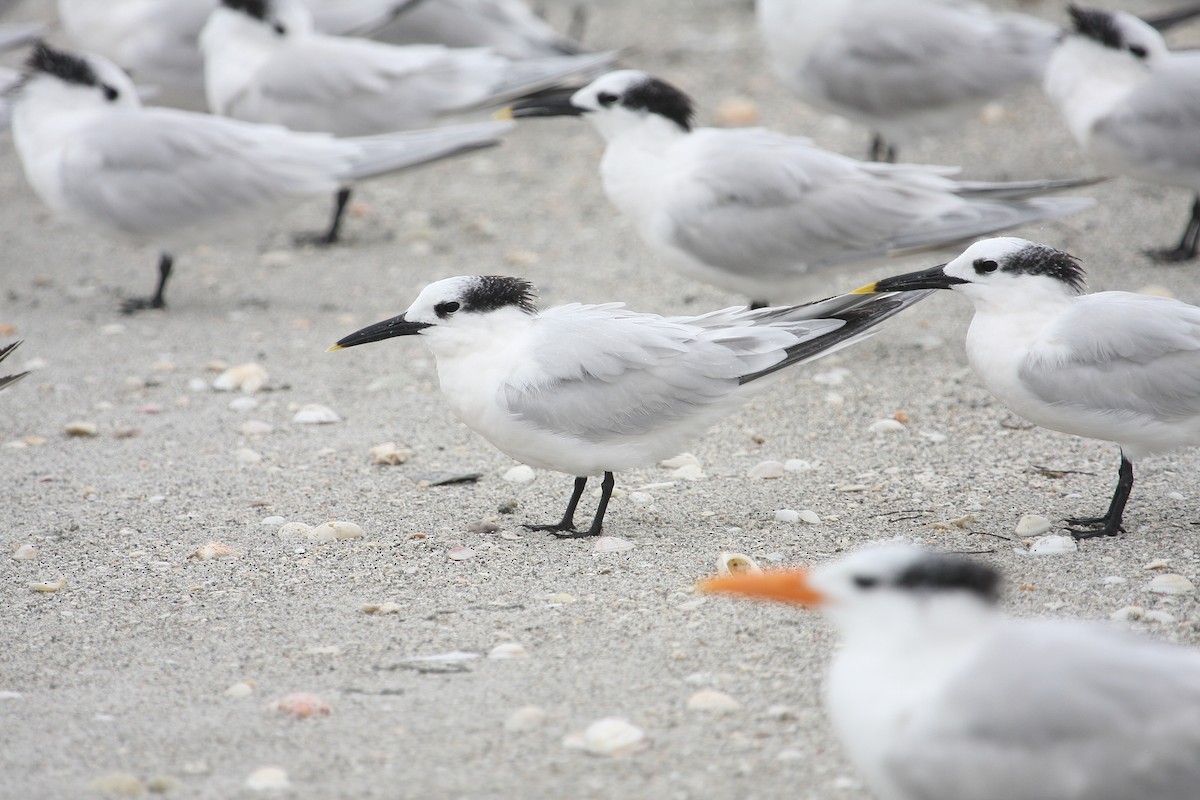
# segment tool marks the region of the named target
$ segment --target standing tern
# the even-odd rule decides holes
[[[579,43],[557,32],[520,0],[420,0],[395,17],[392,23],[373,33],[373,38],[397,44],[442,44],[453,47],[486,47],[500,55],[520,59],[579,53],[584,49]],[[320,0],[309,0],[310,5]]]
[[[793,297],[807,272],[872,261],[902,253],[942,247],[1018,225],[1073,213],[1092,206],[1090,198],[1026,198],[1049,191],[1086,185],[1092,181],[967,182],[950,180],[958,168],[907,164],[895,165],[862,162],[815,147],[809,140],[760,129],[693,129],[694,104],[678,88],[642,72],[626,70],[609,73],[571,95],[550,93],[513,105],[512,117],[587,116],[608,143],[599,169],[608,198],[631,220],[646,243],[682,274],[751,297],[757,307]]]
[[[615,481],[613,472],[651,465],[682,451],[690,441],[776,379],[783,368],[806,362],[863,339],[870,329],[919,299],[901,295],[861,305],[862,295],[845,295],[801,306],[755,310],[730,308],[695,317],[667,317],[625,310],[623,304],[565,305],[538,312],[533,305],[533,287],[523,279],[498,276],[463,276],[438,281],[427,286],[404,313],[346,336],[329,349],[336,350],[398,336],[420,335],[435,354],[442,393],[461,420],[503,452],[522,463],[577,476],[565,515],[559,523],[530,527],[564,537],[599,535]],[[573,517],[589,477],[603,474],[602,493],[593,521],[587,531],[576,531]]]
[[[130,78],[107,59],[58,51],[41,44],[31,54],[12,109],[14,143],[29,183],[42,201],[55,212],[112,233],[163,245],[156,291],[151,298],[128,300],[125,311],[164,307],[164,291],[173,263],[168,246],[220,230],[222,238],[237,224],[251,226],[284,207],[311,196],[330,193],[355,181],[496,143],[508,125],[492,123],[345,140],[172,109],[142,107]]]
[[[1200,308],[1173,299],[1115,291],[1084,295],[1084,273],[1075,257],[1049,247],[1016,238],[996,238],[974,244],[946,265],[878,281],[856,291],[863,293],[948,289],[964,294],[976,308],[965,340],[969,362],[984,386],[1014,413],[1035,424],[1069,434],[1118,443],[1121,451],[1119,481],[1104,516],[1067,519],[1076,538],[1118,534],[1133,485],[1133,462],[1142,457],[1200,444]]]
[[[1194,195],[1189,221],[1177,247],[1150,253],[1159,261],[1181,261],[1196,258],[1200,240],[1200,52],[1170,53],[1161,35],[1152,26],[1127,13],[1069,7],[1075,30],[1056,50],[1045,72],[1045,92],[1059,107],[1075,140],[1102,168],[1156,184],[1188,188]]]
[[[880,800],[1194,800],[1200,781],[1200,652],[1158,642],[1094,623],[1057,619],[1011,619],[995,608],[1001,577],[992,568],[960,556],[939,554],[911,546],[887,545],[866,548],[814,569],[735,574],[705,581],[700,589],[785,601],[822,609],[842,638],[826,678],[825,701],[833,726],[849,757]]]

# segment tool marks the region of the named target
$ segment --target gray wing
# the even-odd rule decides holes
[[[753,316],[737,322],[736,311],[732,324],[695,324],[688,318],[671,319],[625,311],[616,306],[589,306],[569,305],[547,310],[538,320],[537,346],[531,353],[530,372],[514,379],[505,387],[502,400],[512,413],[542,428],[562,432],[587,441],[604,441],[666,428],[735,393],[743,374],[766,368],[786,357],[786,349],[804,336],[819,336],[843,325],[837,320],[812,320],[783,327],[753,325]]]
[[[1040,76],[1056,40],[1057,28],[1049,23],[1020,14],[994,14],[983,9],[924,2],[916,3],[879,2],[870,4],[868,13],[851,15],[844,28],[818,50],[808,64],[809,81],[819,83],[827,97],[838,104],[880,116],[902,115],[963,103],[984,103]]]
[[[11,23],[0,25],[0,52],[24,45],[40,37],[46,31],[46,26],[40,23]]]
[[[338,188],[341,177],[351,170],[357,147],[322,135],[293,133],[281,128],[248,124],[211,116],[163,109],[139,109],[107,115],[84,130],[64,149],[62,170],[64,195],[71,210],[84,217],[135,236],[154,238],[248,212],[269,210],[293,198],[332,192]]]
[[[1093,126],[1090,147],[1100,159],[1110,159],[1178,179],[1182,174],[1200,178],[1200,123],[1200,54],[1184,54],[1175,56],[1123,102]]]
[[[533,58],[576,53],[582,50],[579,44],[558,33],[519,0],[422,0],[396,19],[395,23],[375,33],[378,39],[400,44],[437,43],[455,47],[487,47],[499,54],[516,59]]]
[[[335,35],[366,35],[390,23],[410,6],[423,0],[302,0],[312,15],[316,30]]]
[[[908,798],[923,800],[1178,800],[1197,796],[1200,777],[1200,654],[1101,628],[1059,621],[1012,622],[942,696],[913,717],[886,758],[887,771]]]
[[[1200,415],[1200,308],[1169,299],[1121,292],[1106,292],[1080,297],[1072,311],[1061,317],[1039,342],[1040,357],[1028,360],[1021,366],[1020,379],[1032,392],[1046,402],[1092,411],[1139,413],[1166,420]]]

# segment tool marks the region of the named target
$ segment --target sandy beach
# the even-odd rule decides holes
[[[1031,556],[1015,529],[1024,514],[1060,519],[1104,510],[1117,477],[1118,447],[1029,427],[991,397],[970,372],[962,349],[970,304],[945,292],[917,305],[868,342],[794,371],[692,446],[705,478],[683,481],[661,466],[620,474],[605,529],[634,547],[600,554],[589,540],[558,541],[520,526],[561,516],[571,477],[539,470],[529,484],[504,479],[514,463],[455,419],[439,393],[432,355],[418,342],[405,338],[331,354],[324,349],[345,334],[401,312],[429,281],[460,274],[519,274],[539,286],[541,305],[622,300],[635,309],[689,315],[746,301],[666,271],[604,196],[596,170],[603,142],[587,122],[564,119],[523,122],[501,147],[361,185],[338,248],[293,248],[291,234],[325,224],[328,202],[315,199],[245,237],[179,251],[167,311],[121,316],[119,298],[152,290],[157,253],[56,221],[27,187],[9,135],[0,135],[0,343],[25,340],[0,371],[34,370],[0,399],[0,797],[49,800],[165,791],[170,798],[869,798],[821,711],[821,680],[835,642],[832,629],[813,612],[694,595],[693,581],[714,571],[721,551],[748,554],[761,564],[821,562],[866,542],[898,536],[953,550],[975,551],[1005,572],[1003,608],[1015,615],[1103,619],[1131,605],[1156,614],[1125,624],[1164,640],[1200,645],[1200,605],[1195,594],[1154,595],[1147,585],[1164,571],[1200,581],[1200,451],[1140,461],[1123,537],[1082,542],[1075,553]],[[592,47],[635,47],[627,62],[691,91],[707,125],[731,99],[753,103],[764,125],[861,158],[869,138],[863,128],[809,109],[786,93],[765,65],[749,2],[726,0],[619,0],[594,4],[587,40]],[[1093,289],[1156,290],[1200,304],[1197,265],[1155,266],[1141,250],[1175,243],[1186,219],[1188,193],[1118,178],[1081,191],[1098,202],[1089,212],[1016,232],[1080,256]],[[1036,86],[964,130],[902,151],[903,160],[960,165],[969,179],[1095,175]],[[619,757],[592,755],[563,742],[604,717],[621,717],[645,731],[644,747]],[[806,300],[954,257],[955,251],[812,275]],[[336,519],[361,526],[363,538],[321,543],[280,536],[272,517],[313,526]],[[266,369],[266,387],[252,394],[211,388],[223,368],[251,362]],[[301,720],[275,710],[278,699],[296,692],[317,694],[331,711]],[[265,766],[286,770],[288,789],[254,790],[246,780]],[[308,403],[332,408],[339,422],[301,425],[293,418]],[[401,464],[371,465],[370,448],[392,441],[408,457]],[[724,692],[737,707],[689,709],[700,690]],[[750,478],[750,470],[763,461],[793,462],[780,479]],[[778,521],[778,510],[814,511],[819,524]],[[1061,21],[1063,8],[1043,1],[1020,9]],[[1147,13],[1170,2],[1095,2]],[[228,546],[226,558],[192,556],[212,540]],[[1200,25],[1172,36],[1177,46],[1200,43]],[[478,481],[430,487],[440,477],[473,473]],[[873,422],[900,418],[902,430],[876,433]],[[42,4],[31,1],[8,18],[35,17]],[[75,422],[96,435],[67,435]],[[10,558],[29,544],[36,558]]]

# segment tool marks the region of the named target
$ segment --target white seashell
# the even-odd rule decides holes
[[[245,780],[245,786],[254,791],[281,791],[290,788],[290,783],[287,772],[282,767],[272,766],[266,766],[254,770]]]
[[[1169,499],[1180,501],[1185,500],[1185,496],[1181,493],[1177,491],[1173,491],[1166,494]]]
[[[897,420],[893,419],[880,419],[871,424],[868,429],[870,433],[882,434],[886,434],[902,432],[906,430],[905,425]]]
[[[285,524],[287,520],[283,516],[269,516],[261,520],[260,524],[267,526],[279,526]]]
[[[451,548],[447,554],[451,560],[460,561],[467,560],[475,557],[476,553],[471,547],[460,545]]]
[[[1105,577],[1102,582],[1106,585],[1116,585],[1128,583],[1127,577],[1111,575]]]
[[[788,523],[797,523],[800,519],[800,515],[797,511],[789,509],[780,509],[775,512],[774,519],[779,522]]]
[[[769,460],[761,462],[752,468],[748,474],[750,478],[767,479],[777,479],[782,477],[785,472],[784,466],[781,462]]]
[[[1167,568],[1170,564],[1170,559],[1156,559],[1149,562],[1143,566],[1143,570],[1151,571],[1156,570],[1161,570]]]
[[[742,706],[728,694],[712,689],[703,689],[694,693],[688,700],[686,706],[688,710],[709,712],[721,714],[738,710]]]
[[[393,602],[386,602],[382,603],[373,603],[365,604],[361,607],[364,613],[371,614],[385,615],[392,614],[398,614],[403,610],[401,605]]]
[[[490,650],[487,656],[489,659],[502,660],[510,660],[527,659],[529,656],[525,648],[521,644],[509,642],[511,643],[502,643],[495,646]]]
[[[806,524],[821,524],[822,520],[820,516],[812,510],[804,509],[799,512],[800,521]]]
[[[65,433],[69,436],[76,437],[94,437],[98,435],[99,429],[95,423],[84,421],[72,421],[67,424],[64,429]]]
[[[523,539],[523,537],[516,533],[511,531],[503,531],[499,534],[501,538],[509,541],[517,541]]]
[[[360,539],[364,537],[364,532],[357,524],[336,520],[323,523],[310,530],[307,537],[312,540],[326,542],[353,539]]]
[[[505,731],[520,733],[534,730],[542,726],[548,717],[547,712],[538,706],[525,706],[518,709],[508,716],[504,723]]]
[[[1144,619],[1148,622],[1152,622],[1162,624],[1170,624],[1176,622],[1176,617],[1170,613],[1160,610],[1152,610],[1144,613]]]
[[[217,391],[230,391],[239,390],[246,394],[253,394],[261,390],[266,384],[269,378],[267,371],[264,367],[254,362],[250,362],[228,368],[213,381],[212,388]]]
[[[421,656],[410,657],[402,660],[407,662],[448,663],[471,660],[481,657],[478,653],[459,651],[449,651],[451,652]]]
[[[35,546],[29,543],[25,543],[16,548],[12,553],[11,558],[14,560],[32,560],[37,558],[37,550]]]
[[[270,423],[259,420],[248,420],[241,425],[239,429],[240,433],[245,436],[262,436],[271,434],[274,429]]]
[[[1019,520],[1015,529],[1016,535],[1021,538],[1035,537],[1045,533],[1050,530],[1052,526],[1050,520],[1043,516],[1039,515],[1024,515]]]
[[[299,522],[288,522],[281,526],[278,531],[278,535],[283,538],[296,538],[309,539],[312,529],[309,525]]]
[[[250,448],[238,448],[234,453],[235,460],[241,464],[254,464],[259,463],[263,460],[263,456],[256,451]]]
[[[609,553],[620,552],[633,549],[637,546],[632,542],[621,538],[608,536],[601,536],[595,540],[593,551],[597,553]]]
[[[647,507],[653,504],[654,500],[653,496],[648,493],[635,491],[630,493],[628,496],[630,503],[635,506],[642,508]]]
[[[298,424],[330,424],[340,422],[342,418],[335,412],[326,406],[318,404],[304,404],[294,415],[292,421]]]
[[[259,401],[253,397],[245,396],[236,398],[228,403],[228,408],[233,411],[242,412],[253,410],[259,406]]]
[[[672,471],[671,477],[678,480],[695,481],[704,480],[707,476],[698,464],[686,464]]]
[[[504,481],[520,484],[528,484],[534,481],[536,477],[536,473],[531,467],[522,464],[513,467],[506,471],[502,477]]]
[[[224,558],[236,558],[237,554],[227,545],[222,542],[213,540],[205,544],[193,552],[188,557],[189,559],[208,560]]]
[[[187,386],[190,392],[199,392],[208,389],[209,385],[203,378],[193,378],[188,381]]]
[[[699,460],[692,453],[683,453],[673,458],[667,459],[659,462],[659,466],[669,469],[679,469],[686,466],[701,467]]]
[[[1111,620],[1123,622],[1128,621],[1134,621],[1140,619],[1144,616],[1144,610],[1141,606],[1129,605],[1117,610],[1110,615]]]
[[[1028,551],[1029,554],[1050,555],[1069,553],[1078,551],[1078,543],[1072,536],[1054,535],[1041,536],[1034,540]]]
[[[746,573],[762,573],[761,569],[753,558],[744,554],[721,551],[717,560],[718,573],[724,575]]]
[[[404,463],[411,457],[411,451],[404,449],[399,449],[395,442],[388,442],[370,448],[369,453],[370,465],[399,465]]]
[[[11,690],[0,690],[0,700],[11,700],[20,699],[24,696],[19,692]]]
[[[138,777],[130,773],[114,772],[99,777],[93,780],[90,785],[91,789],[98,793],[112,797],[137,797],[143,795],[146,790],[144,785]]]
[[[786,471],[808,471],[813,469],[813,465],[808,461],[803,459],[790,459],[783,463]]]
[[[228,687],[224,692],[225,696],[233,698],[243,698],[251,695],[254,690],[254,686],[251,682],[245,681],[240,681]]]
[[[50,582],[35,582],[28,585],[32,591],[40,593],[51,593],[58,592],[67,586],[67,579],[64,577],[59,577],[56,581]]]
[[[619,756],[633,752],[644,746],[645,735],[642,729],[622,718],[604,718],[589,725],[583,732],[569,735],[563,739],[564,746],[575,749],[581,749],[595,755]]]
[[[577,602],[578,598],[575,596],[568,593],[558,592],[560,593],[553,593],[545,596],[544,599],[551,603],[560,604],[567,604]]]
[[[1156,576],[1150,583],[1148,587],[1149,591],[1159,594],[1189,594],[1195,592],[1196,587],[1189,579],[1182,575],[1171,573],[1164,573]]]

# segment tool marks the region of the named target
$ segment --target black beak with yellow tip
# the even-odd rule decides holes
[[[579,90],[572,88],[546,90],[525,97],[515,102],[507,109],[508,113],[507,118],[574,116],[579,116],[586,113],[587,109],[574,105],[571,101],[571,97]]]
[[[393,337],[416,334],[426,328],[431,327],[430,323],[417,322],[406,320],[404,313],[395,317],[370,325],[344,337],[335,344],[328,348],[326,352],[334,351],[358,345],[379,341]]]
[[[902,292],[933,289],[948,289],[957,285],[971,282],[959,278],[947,275],[944,271],[945,263],[928,269],[883,279],[856,289],[851,294],[869,294],[893,292]]]

